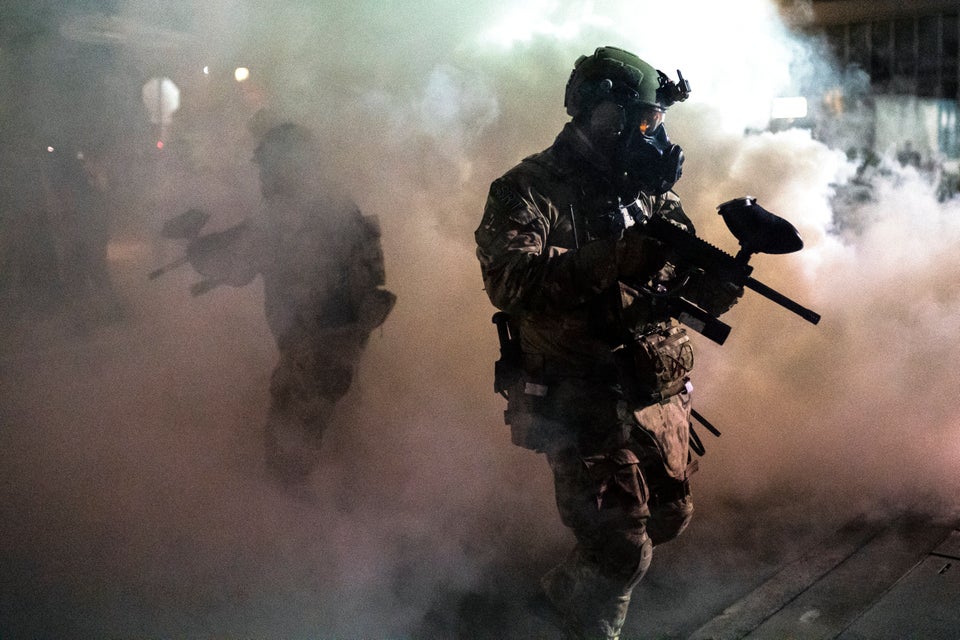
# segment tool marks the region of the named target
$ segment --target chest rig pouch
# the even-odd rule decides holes
[[[683,391],[694,364],[693,350],[689,337],[681,326],[661,324],[651,331],[638,334],[614,352],[621,384],[625,396],[628,400],[644,406],[662,401]]]

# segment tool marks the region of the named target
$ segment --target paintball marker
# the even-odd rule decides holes
[[[160,234],[167,239],[187,240],[186,252],[182,256],[150,272],[148,277],[151,281],[172,270],[189,263],[205,278],[191,285],[190,289],[192,296],[199,296],[226,282],[231,283],[238,277],[242,279],[246,270],[238,265],[243,259],[237,258],[238,248],[250,243],[251,239],[251,229],[248,223],[242,222],[225,230],[199,235],[200,231],[209,219],[209,214],[197,209],[191,209],[165,222]]]
[[[666,244],[683,266],[708,274],[721,281],[751,289],[814,324],[819,323],[820,315],[751,277],[753,267],[747,263],[753,253],[783,254],[795,252],[803,248],[803,242],[796,228],[788,221],[762,208],[754,198],[747,196],[728,201],[717,207],[728,228],[737,239],[741,247],[736,256],[732,256],[692,234],[661,215],[637,216],[646,234]],[[719,344],[723,344],[731,329],[728,325],[683,297],[681,289],[680,294],[664,296],[678,320]]]
[[[210,214],[198,209],[191,209],[166,221],[161,229],[161,236],[167,239],[192,241],[196,239],[200,231],[210,218]],[[188,263],[190,259],[188,254],[184,255],[148,273],[148,279],[153,280],[176,268]]]

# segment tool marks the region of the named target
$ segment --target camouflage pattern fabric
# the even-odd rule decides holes
[[[565,613],[571,637],[619,638],[632,590],[649,565],[652,546],[673,538],[686,527],[692,514],[687,478],[690,396],[686,382],[694,357],[682,327],[661,312],[649,295],[642,293],[644,282],[622,282],[617,260],[618,242],[634,221],[607,181],[602,160],[571,122],[548,150],[527,158],[492,184],[482,220],[475,235],[486,292],[494,306],[511,314],[519,329],[523,363],[521,379],[510,389],[507,416],[515,443],[546,453],[554,478],[557,505],[563,523],[572,530],[578,542],[572,554],[544,578],[544,590],[556,608]],[[659,213],[692,231],[693,227],[674,193],[659,196],[640,195],[635,208],[645,214]]]
[[[270,380],[271,403],[266,424],[266,450],[268,463],[277,471],[294,479],[308,474],[317,464],[321,439],[337,401],[349,390],[357,361],[371,331],[383,323],[395,304],[396,296],[385,289],[385,268],[377,218],[363,215],[349,203],[276,194],[266,200],[266,214],[219,233],[200,236],[188,252],[195,269],[209,279],[238,287],[247,284],[258,275],[263,276],[265,317],[279,349],[279,361]]]

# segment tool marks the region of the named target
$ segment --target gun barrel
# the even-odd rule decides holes
[[[185,255],[152,271],[148,275],[148,280],[154,280],[169,271],[177,268],[187,263],[190,259]]]
[[[752,277],[748,277],[743,285],[800,316],[812,324],[817,324],[821,317],[819,314],[803,306]]]

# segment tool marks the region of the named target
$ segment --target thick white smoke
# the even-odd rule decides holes
[[[699,410],[725,431],[709,448],[693,486],[702,515],[687,535],[709,546],[703,573],[716,570],[719,547],[737,540],[820,533],[852,514],[914,506],[956,509],[960,419],[954,397],[960,313],[957,203],[939,203],[931,187],[916,173],[898,170],[877,180],[873,201],[839,214],[831,209],[831,196],[853,171],[844,155],[799,130],[745,135],[745,129],[764,126],[771,98],[795,89],[798,74],[830,67],[785,30],[771,1],[749,0],[730,6],[705,0],[608,2],[449,3],[436,1],[386,9],[384,3],[207,3],[203,11],[181,8],[219,65],[247,63],[264,88],[259,98],[179,125],[198,140],[192,171],[161,164],[140,170],[119,164],[115,197],[124,204],[112,264],[133,312],[129,322],[86,336],[63,335],[57,322],[20,323],[2,353],[0,552],[8,559],[0,635],[239,637],[544,637],[519,604],[539,575],[571,543],[555,512],[546,464],[540,457],[511,446],[491,377],[498,347],[471,240],[490,182],[524,156],[548,146],[564,122],[563,88],[574,59],[601,45],[621,45],[673,75],[678,67],[694,86],[691,100],[670,110],[666,127],[686,153],[685,175],[676,188],[703,237],[730,251],[737,247],[713,207],[746,193],[799,227],[807,246],[797,255],[755,257],[755,277],[823,314],[815,327],[749,291],[726,319],[735,329],[723,348],[701,339],[695,381]],[[372,336],[356,381],[327,437],[322,469],[307,488],[292,493],[271,483],[261,469],[259,432],[274,353],[256,286],[190,298],[185,270],[148,285],[145,273],[180,250],[155,235],[164,219],[201,203],[226,227],[257,205],[246,120],[261,105],[315,128],[330,148],[330,163],[366,212],[380,216],[390,289],[398,294],[398,306],[381,331]],[[698,548],[678,540],[689,566],[699,567]],[[135,2],[121,10],[129,18],[157,17]],[[651,615],[646,620],[695,628],[695,616],[680,622]],[[682,564],[681,553],[665,548],[658,556]]]

